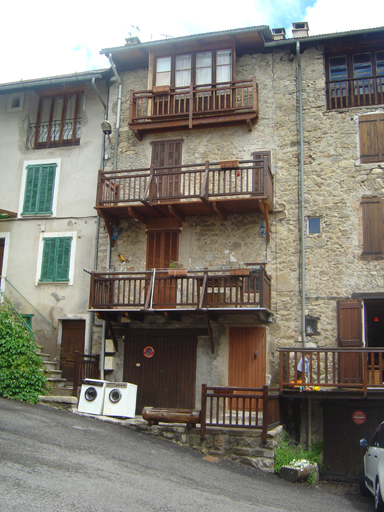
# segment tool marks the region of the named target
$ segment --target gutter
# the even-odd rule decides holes
[[[84,82],[90,79],[102,79],[102,74],[98,73],[96,74],[91,74],[60,78],[60,77],[37,80],[36,81],[30,80],[29,81],[12,83],[10,84],[0,85],[0,92],[7,92],[13,90],[26,89],[30,89],[35,87],[44,86],[56,85],[69,83],[80,82]]]

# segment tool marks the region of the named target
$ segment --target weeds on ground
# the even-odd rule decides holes
[[[303,459],[307,460],[312,464],[317,464],[321,473],[325,468],[322,462],[322,458],[321,456],[323,448],[323,443],[314,444],[311,449],[305,449],[291,439],[289,437],[287,433],[283,432],[280,441],[279,445],[275,452],[274,468],[274,472],[278,473],[281,467],[288,465],[294,460],[299,460]],[[316,477],[315,473],[311,473],[308,478],[308,483],[313,483],[316,481]]]

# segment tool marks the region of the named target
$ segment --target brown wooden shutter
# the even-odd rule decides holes
[[[337,311],[338,343],[340,347],[362,347],[362,329],[361,310],[362,304],[360,299],[346,299],[337,301]]]
[[[179,243],[179,230],[152,230],[147,232],[147,269],[164,269],[169,268],[170,261],[178,261]]]
[[[384,114],[375,114],[371,115],[359,116],[360,155],[361,163],[368,163],[384,161]]]
[[[155,195],[159,198],[178,197],[180,194],[180,185],[179,174],[176,173],[177,169],[166,169],[167,166],[174,167],[182,164],[182,139],[172,140],[153,142],[152,145],[152,164],[155,168],[155,174],[167,174],[167,176],[158,176],[155,181],[157,187]],[[175,174],[172,175],[168,174],[170,170],[174,170]],[[157,170],[157,168],[162,168],[164,169]]]
[[[368,197],[362,199],[362,218],[363,240],[363,254],[370,255],[380,255],[384,254],[384,199],[377,197]]]

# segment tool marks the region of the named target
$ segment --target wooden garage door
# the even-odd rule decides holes
[[[133,383],[138,385],[136,414],[141,414],[143,407],[147,406],[169,408],[195,408],[196,363],[197,337],[169,337],[164,336],[152,337],[146,336],[144,337],[127,337],[124,347],[124,381]],[[144,355],[145,347],[151,347],[155,354],[149,358]]]

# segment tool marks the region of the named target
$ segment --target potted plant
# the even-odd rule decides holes
[[[183,267],[184,266],[180,263],[175,261],[171,261],[169,265],[168,271],[168,275],[175,277],[180,276],[186,276],[187,274],[187,269]]]
[[[250,268],[248,267],[242,267],[241,266],[234,268],[230,268],[230,275],[235,276],[246,276],[250,274]]]

